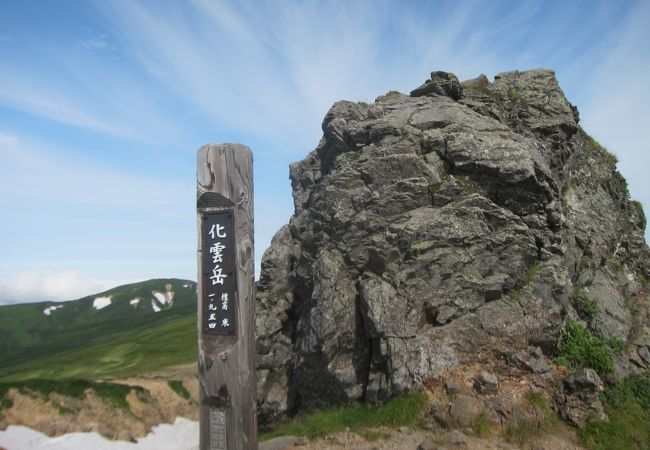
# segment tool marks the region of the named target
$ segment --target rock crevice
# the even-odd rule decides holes
[[[650,327],[647,322],[650,264],[644,236],[645,219],[642,209],[630,201],[626,186],[611,156],[580,128],[578,110],[567,101],[551,70],[500,73],[492,83],[484,76],[460,83],[452,73],[436,72],[409,96],[392,91],[370,103],[335,102],[323,121],[323,137],[314,151],[290,167],[295,213],[264,255],[257,290],[258,387],[261,424],[270,423],[297,410],[329,406],[357,399],[375,402],[412,389],[427,379],[464,364],[476,362],[492,354],[511,354],[533,345],[551,353],[565,319],[581,316],[571,294],[578,288],[585,289],[598,305],[598,313],[588,325],[606,337],[616,337],[626,342],[626,359],[633,368],[650,365]]]

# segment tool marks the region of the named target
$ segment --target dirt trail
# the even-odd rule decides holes
[[[310,442],[303,438],[280,438],[262,443],[259,450],[333,450],[344,449],[367,450],[416,450],[423,442],[427,442],[431,445],[423,449],[506,450],[522,449],[531,450],[584,450],[573,431],[567,428],[556,429],[552,432],[524,442],[509,442],[502,434],[496,434],[482,438],[466,435],[459,431],[453,431],[437,433],[425,430],[402,429],[397,430],[393,429],[386,429],[374,430],[382,436],[378,439],[369,440],[353,432],[346,432],[340,433]]]

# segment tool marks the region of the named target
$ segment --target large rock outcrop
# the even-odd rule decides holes
[[[566,100],[551,70],[500,73],[491,84],[485,76],[460,83],[454,75],[435,71],[430,80],[407,95],[392,91],[370,103],[336,102],[323,120],[324,135],[315,150],[289,168],[296,213],[277,234],[263,258],[257,296],[258,384],[260,420],[264,424],[293,412],[359,399],[376,401],[411,389],[426,380],[466,363],[479,362],[535,344],[551,354],[565,318],[582,318],[572,294],[579,287],[598,303],[598,313],[589,326],[607,337],[616,337],[627,343],[624,365],[642,367],[649,364],[650,331],[647,292],[650,264],[644,236],[645,218],[639,204],[630,201],[625,181],[616,170],[613,158],[580,128],[577,109]]]

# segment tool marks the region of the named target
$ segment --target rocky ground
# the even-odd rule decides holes
[[[3,410],[0,416],[0,430],[10,425],[23,425],[53,437],[72,432],[96,432],[110,439],[131,441],[146,436],[154,426],[164,423],[173,423],[177,417],[183,417],[193,420],[198,420],[198,382],[195,374],[196,368],[195,364],[185,366],[170,368],[161,373],[153,373],[137,378],[109,380],[113,382],[144,388],[146,391],[144,395],[131,391],[126,398],[128,409],[118,407],[109,400],[89,390],[83,399],[66,396],[53,392],[46,396],[33,392],[10,390],[9,397],[13,403],[13,407]],[[190,396],[188,400],[169,386],[168,379],[179,380]]]
[[[548,433],[542,436],[533,438],[522,444],[499,435],[480,437],[469,436],[460,431],[455,431],[439,434],[424,430],[413,430],[405,428],[398,430],[376,430],[381,436],[376,439],[369,440],[354,432],[347,432],[341,433],[311,442],[302,439],[290,437],[278,438],[260,445],[260,450],[279,450],[283,449],[310,450],[345,449],[370,450],[434,450],[453,449],[476,450],[504,450],[524,448],[538,450],[582,450],[575,436],[570,430],[562,429],[554,429],[554,434]]]

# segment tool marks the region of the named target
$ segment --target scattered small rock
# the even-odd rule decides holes
[[[509,361],[511,364],[521,369],[540,374],[546,373],[550,371],[550,368],[540,348],[536,347],[537,348],[530,348],[518,351],[510,356]]]
[[[441,447],[427,439],[426,439],[420,443],[417,448],[417,450],[436,450],[441,449],[439,448]]]
[[[569,392],[574,392],[584,390],[599,391],[604,384],[594,369],[586,368],[579,368],[565,380],[565,386]]]
[[[299,445],[299,438],[294,436],[283,436],[275,438],[259,443],[259,450],[284,450],[289,448],[293,446]]]
[[[449,395],[453,395],[459,393],[461,389],[459,384],[453,381],[449,380],[445,381],[444,386],[445,392]]]
[[[584,428],[589,420],[595,419],[598,420],[607,420],[607,416],[604,411],[598,392],[588,390],[584,390],[565,397],[564,403],[560,409],[561,414],[565,420],[573,424],[579,428]]]
[[[482,401],[469,395],[459,394],[454,400],[451,406],[449,414],[451,419],[452,424],[463,427],[470,426],[479,416],[484,406]]]
[[[480,393],[493,393],[498,391],[499,384],[497,376],[488,372],[484,371],[480,373],[480,375],[476,377],[474,384],[474,388]]]
[[[401,433],[407,433],[409,432],[409,428],[405,426],[402,426],[398,428],[398,431]]]
[[[579,368],[564,381],[564,385],[567,393],[564,398],[560,411],[564,418],[578,427],[583,428],[590,419],[606,420],[607,418],[599,394],[603,387],[603,383],[595,370],[587,368]]]
[[[446,443],[453,446],[459,446],[465,444],[467,441],[467,436],[463,433],[459,431],[451,431],[446,433],[442,436],[442,440]]]
[[[512,404],[507,401],[501,397],[494,397],[487,400],[487,404],[488,404],[491,410],[492,410],[501,416],[507,418],[512,412]]]

